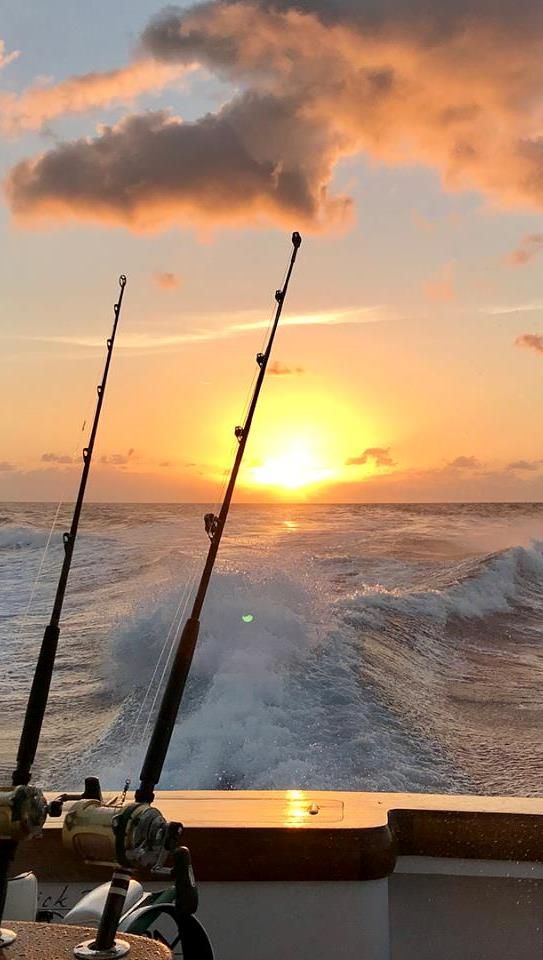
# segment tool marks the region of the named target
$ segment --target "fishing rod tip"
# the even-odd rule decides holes
[[[301,246],[302,238],[299,232],[295,231],[292,235],[292,242],[295,248],[297,249]]]
[[[119,285],[122,287],[124,287],[127,281],[127,279],[126,275],[122,274],[121,274],[119,278]]]

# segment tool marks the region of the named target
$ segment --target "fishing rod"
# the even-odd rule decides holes
[[[300,234],[292,233],[293,248],[283,285],[274,295],[277,305],[265,351],[257,354],[258,374],[243,426],[236,426],[234,433],[239,444],[219,515],[206,514],[204,518],[205,529],[210,541],[208,553],[191,612],[179,636],[173,661],[140,775],[140,784],[131,803],[108,807],[88,795],[72,806],[66,816],[63,831],[63,843],[88,863],[110,863],[114,869],[95,938],[78,945],[73,952],[81,960],[93,957],[97,960],[124,956],[130,949],[128,943],[116,938],[131,876],[135,869],[149,869],[152,877],[166,873],[175,879],[174,902],[170,913],[176,919],[184,956],[189,960],[212,960],[213,951],[206,934],[195,916],[198,898],[189,850],[180,844],[183,828],[181,823],[167,821],[153,805],[155,786],[159,781],[197,643],[200,616],[214,566],[267,366],[301,240]],[[165,865],[173,860],[173,871]]]
[[[301,242],[301,235],[295,231],[292,235],[293,248],[283,287],[275,293],[277,307],[265,351],[256,355],[259,371],[244,424],[235,428],[235,436],[238,442],[238,447],[222,505],[218,515],[208,514],[204,517],[205,528],[210,540],[210,545],[191,613],[185,624],[179,639],[171,670],[156,719],[140,775],[140,784],[135,793],[135,802],[152,804],[154,797],[154,789],[160,778],[190,669],[199,633],[200,617],[226,522],[236,482],[259,397],[293,269]]]
[[[127,279],[124,274],[119,277],[120,294],[113,308],[114,314],[112,333],[106,342],[107,352],[102,379],[97,388],[97,404],[88,444],[83,450],[83,466],[79,488],[69,532],[63,533],[64,557],[50,620],[45,630],[28,701],[18,749],[16,767],[12,775],[12,786],[29,784],[48,699],[60,632],[60,621],[65,595],[92,458],[115,340]]]
[[[12,774],[12,787],[0,787],[0,923],[2,919],[7,891],[7,873],[20,840],[39,836],[48,814],[59,815],[66,795],[48,804],[42,791],[30,785],[31,773],[41,732],[50,689],[60,632],[60,620],[92,458],[127,278],[124,274],[119,277],[120,294],[113,308],[114,316],[112,332],[107,341],[107,353],[102,379],[97,388],[97,404],[88,444],[83,450],[83,468],[70,529],[63,535],[64,557],[50,620],[45,629],[28,700],[17,754],[16,767]],[[99,782],[90,776],[85,782],[84,797],[101,798]],[[0,950],[15,941],[15,932],[0,927]]]

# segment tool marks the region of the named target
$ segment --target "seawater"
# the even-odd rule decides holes
[[[162,788],[241,789],[295,788],[490,793],[543,795],[543,504],[336,505],[233,506],[203,615],[199,645],[161,783]],[[37,777],[48,789],[77,787],[86,773],[99,774],[105,787],[118,789],[128,777],[136,781],[173,643],[187,610],[208,547],[200,505],[86,505],[65,604],[57,668],[36,768]],[[62,532],[69,524],[70,510],[49,504],[0,504],[0,694],[1,698],[0,759],[3,770],[11,769],[37,652],[52,603],[62,557]]]

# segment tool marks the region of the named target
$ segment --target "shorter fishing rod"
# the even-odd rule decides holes
[[[12,775],[12,786],[29,785],[49,694],[60,632],[60,621],[65,595],[92,458],[115,340],[127,279],[124,274],[119,277],[120,294],[113,308],[114,314],[112,333],[106,342],[107,352],[102,379],[97,388],[97,404],[88,444],[83,450],[83,466],[79,488],[73,514],[70,530],[63,535],[64,557],[50,620],[45,630],[29,696],[18,750],[16,767]]]
[[[235,427],[235,436],[239,444],[219,515],[209,514],[205,515],[205,528],[210,540],[209,550],[190,616],[187,620],[179,638],[173,663],[157,716],[140,775],[140,784],[135,793],[135,803],[152,803],[154,799],[154,789],[160,778],[190,669],[199,633],[200,617],[228,514],[236,482],[262,386],[293,269],[302,240],[299,232],[293,232],[292,237],[293,248],[283,286],[275,294],[277,306],[265,351],[256,355],[259,370],[244,425]]]

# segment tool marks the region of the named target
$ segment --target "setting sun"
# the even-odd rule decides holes
[[[294,440],[285,451],[278,455],[267,459],[261,464],[253,468],[251,474],[251,480],[253,484],[277,487],[288,490],[300,489],[329,479],[335,474],[333,470],[324,466],[318,459],[305,440]]]

